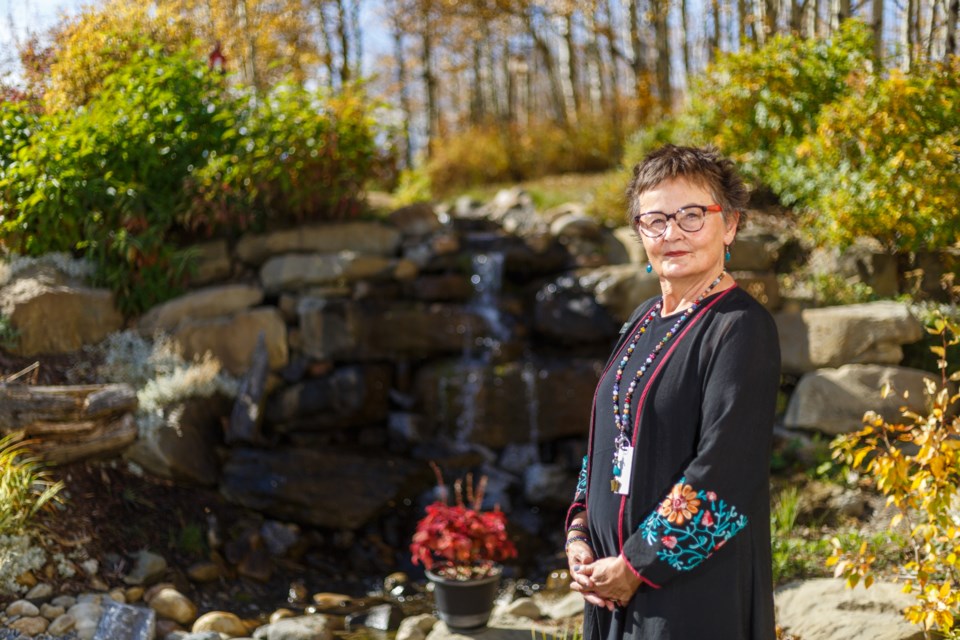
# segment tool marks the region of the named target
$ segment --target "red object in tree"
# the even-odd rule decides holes
[[[217,41],[214,48],[208,56],[209,66],[210,69],[219,71],[221,73],[225,73],[226,59],[221,50],[221,42]]]

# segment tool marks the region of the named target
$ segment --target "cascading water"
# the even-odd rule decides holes
[[[465,331],[463,352],[460,369],[462,380],[459,395],[460,412],[456,419],[455,444],[459,448],[469,448],[469,440],[478,419],[478,398],[482,387],[484,371],[503,341],[509,338],[509,330],[503,321],[498,305],[502,284],[504,255],[500,253],[483,253],[473,257],[471,282],[474,288],[474,296],[467,309],[485,320],[486,330],[483,335],[475,336],[469,328]]]

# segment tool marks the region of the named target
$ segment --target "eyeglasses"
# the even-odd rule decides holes
[[[705,218],[708,213],[722,211],[722,206],[718,204],[710,205],[687,205],[670,214],[654,211],[633,216],[633,224],[634,228],[650,238],[657,238],[664,234],[667,228],[668,221],[672,219],[681,230],[688,232],[697,232],[703,228],[705,222]]]

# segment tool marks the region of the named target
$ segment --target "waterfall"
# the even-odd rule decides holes
[[[474,256],[472,261],[473,273],[470,279],[474,289],[474,295],[467,308],[485,320],[486,330],[483,335],[475,336],[469,327],[464,334],[464,345],[460,368],[461,382],[459,396],[460,415],[456,419],[455,444],[463,448],[468,447],[471,434],[478,420],[478,397],[482,388],[483,376],[494,354],[498,352],[502,342],[509,338],[509,328],[505,325],[498,304],[502,286],[504,255],[500,253],[483,253]]]

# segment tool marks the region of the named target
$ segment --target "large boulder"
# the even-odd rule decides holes
[[[394,280],[409,280],[417,275],[417,266],[407,259],[395,259],[382,256],[362,254],[354,251],[341,251],[334,253],[291,254],[276,256],[268,259],[260,269],[260,279],[265,290],[269,293],[294,290],[304,287],[320,285],[347,284],[366,279],[389,281]]]
[[[777,622],[789,633],[805,640],[921,640],[925,637],[921,627],[909,624],[900,613],[912,603],[912,597],[903,593],[900,585],[881,582],[874,583],[868,590],[861,587],[847,589],[842,579],[821,578],[787,585],[777,590],[775,597]]]
[[[219,473],[219,463],[215,449],[221,441],[221,420],[229,410],[229,400],[218,396],[211,398],[193,398],[165,407],[155,426],[149,429],[141,429],[138,440],[124,452],[124,457],[136,463],[154,475],[183,482],[205,486],[216,485]]]
[[[790,373],[805,373],[820,368],[862,363],[883,364],[898,364],[904,355],[900,346],[920,340],[923,332],[922,325],[910,312],[906,305],[895,302],[883,301],[871,303],[803,310],[799,312],[781,313],[775,316],[780,338],[783,371]]]
[[[901,406],[915,412],[923,412],[925,405],[925,380],[938,381],[938,377],[928,372],[909,368],[877,365],[846,365],[836,369],[823,369],[804,374],[791,397],[784,419],[785,427],[815,430],[834,435],[851,432],[861,428],[864,412],[874,411],[890,422],[901,418]],[[894,391],[885,398],[881,398],[881,388],[888,383]],[[908,392],[908,398],[903,397],[903,392]]]
[[[196,257],[195,268],[189,276],[189,282],[191,286],[206,285],[229,278],[233,270],[233,266],[227,239],[218,239],[193,245],[191,248]]]
[[[356,529],[367,523],[398,497],[411,480],[423,473],[423,466],[376,451],[360,454],[342,450],[284,449],[266,450],[239,448],[230,451],[224,465],[220,491],[230,501],[269,515],[280,520],[336,529]]]
[[[277,371],[288,363],[287,329],[281,314],[275,307],[260,307],[254,309],[244,310],[229,316],[191,320],[181,323],[171,336],[180,345],[186,358],[192,358],[210,352],[223,365],[224,369],[234,375],[241,375],[250,367],[259,334],[264,333],[270,368]]]
[[[231,284],[220,286],[213,286],[191,292],[165,302],[148,310],[138,321],[138,328],[145,333],[151,333],[158,330],[172,332],[183,322],[190,320],[206,319],[229,315],[258,305],[263,301],[264,293],[260,287],[243,284]]]
[[[386,421],[389,412],[388,393],[391,386],[392,367],[379,365],[338,367],[327,376],[310,380],[282,389],[270,397],[266,407],[265,418],[277,431],[340,429]]]
[[[5,346],[11,353],[21,356],[66,353],[78,350],[84,345],[97,343],[123,327],[124,319],[116,307],[113,294],[105,289],[97,289],[69,284],[59,284],[40,278],[19,278],[0,290],[0,313],[6,318],[17,337]]]
[[[580,285],[593,294],[599,304],[603,305],[618,322],[625,322],[638,305],[650,298],[661,295],[659,279],[655,274],[646,272],[641,266],[633,264],[609,265],[608,266],[587,270],[581,270],[577,272]]]
[[[424,357],[463,352],[470,339],[494,334],[496,330],[490,319],[479,310],[460,305],[444,304],[421,304],[401,302],[395,304],[305,297],[298,305],[303,352],[312,358],[345,361],[363,361],[413,357]]]
[[[537,292],[534,313],[534,326],[538,333],[553,341],[565,344],[609,342],[616,336],[619,324],[609,311],[599,304],[594,296],[580,284],[577,278],[570,276],[563,276],[541,287]]]
[[[242,237],[235,248],[236,257],[245,263],[253,265],[259,265],[272,256],[293,253],[335,253],[347,248],[358,253],[383,256],[395,255],[399,247],[401,235],[397,229],[380,223],[364,222],[348,222],[305,226],[263,234],[249,234]]]
[[[502,365],[489,365],[460,361],[441,362],[425,366],[418,372],[416,386],[428,426],[453,441],[476,443],[499,449],[511,443],[519,444],[548,442],[567,437],[586,436],[589,426],[591,402],[603,362],[589,358],[536,358],[522,362],[516,361]]]

